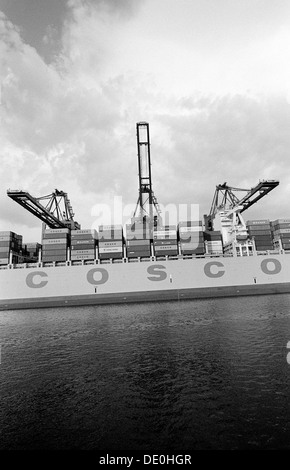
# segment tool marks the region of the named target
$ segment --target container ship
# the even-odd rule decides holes
[[[139,195],[135,211],[129,223],[124,225],[100,225],[94,229],[83,229],[74,219],[74,214],[67,193],[56,190],[50,195],[37,198],[23,190],[7,190],[8,196],[42,221],[41,243],[24,243],[22,236],[10,231],[0,231],[0,310],[47,307],[152,301],[192,299],[267,294],[290,293],[290,219],[258,219],[245,221],[242,213],[280,184],[277,180],[262,180],[251,189],[233,188],[226,183],[217,185],[209,215],[179,221],[176,225],[164,225],[157,200],[152,189],[149,126],[148,122],[140,122],[136,124],[139,178]]]

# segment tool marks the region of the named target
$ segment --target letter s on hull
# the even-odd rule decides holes
[[[152,265],[147,268],[147,273],[153,275],[153,276],[148,277],[149,280],[154,281],[161,281],[166,279],[167,277],[167,272],[162,270],[166,270],[165,266],[161,265]]]
[[[103,284],[107,282],[109,278],[109,274],[108,273],[105,269],[101,268],[96,268],[88,271],[87,276],[87,280],[90,284],[95,285],[99,285]],[[94,276],[96,274],[94,273],[98,273],[101,274],[101,278],[96,280]]]
[[[209,262],[205,264],[204,268],[204,272],[207,277],[214,278],[218,278],[223,276],[225,272],[224,270],[217,271],[216,273],[213,273],[211,269],[213,266],[218,267],[224,267],[224,266],[221,262],[215,261],[217,262]]]
[[[40,271],[35,271],[37,272],[32,272],[27,275],[26,279],[26,283],[29,288],[41,288],[45,286],[48,282],[48,280],[44,280],[36,282],[34,278],[38,276],[43,277],[48,277],[47,273]]]

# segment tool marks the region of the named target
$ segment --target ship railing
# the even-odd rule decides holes
[[[81,260],[52,262],[42,262],[24,263],[0,265],[0,269],[17,269],[34,268],[53,267],[76,266],[88,265],[109,264],[148,262],[178,260],[193,260],[200,259],[223,258],[234,257],[234,253],[206,253],[201,255],[193,255],[195,254],[187,255],[157,256],[129,258],[113,259],[112,258],[100,260],[101,259]],[[245,255],[236,257],[262,256],[269,255],[279,255],[290,254],[290,250],[274,249],[275,250],[259,251]]]

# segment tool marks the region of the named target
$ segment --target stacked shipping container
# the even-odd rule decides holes
[[[178,247],[177,230],[176,226],[171,225],[167,225],[163,227],[156,227],[153,232],[153,243],[155,256],[163,256],[178,255]]]
[[[285,250],[290,250],[290,219],[278,219],[272,222],[271,223],[272,231],[274,244],[276,248],[281,248]]]
[[[206,250],[206,253],[211,254],[223,254],[223,248],[222,235],[220,231],[204,231],[203,234],[204,234],[204,238]]]
[[[128,258],[141,257],[151,257],[151,248],[152,230],[150,224],[146,223],[141,220],[136,220],[131,224],[126,224],[126,242],[127,256]]]
[[[36,242],[34,243],[28,243],[25,245],[26,249],[26,262],[37,262],[39,258],[39,251],[42,245]]]
[[[100,225],[99,228],[99,253],[98,255],[99,259],[108,259],[110,258],[115,259],[119,259],[123,257],[123,229],[121,225]]]
[[[71,230],[71,261],[80,260],[91,259],[95,259],[96,255],[97,233],[95,230],[84,229],[84,230],[78,229],[80,230]]]
[[[250,238],[254,238],[256,249],[258,251],[262,251],[273,250],[274,247],[271,229],[270,221],[267,219],[262,219],[260,220],[253,220],[247,221],[246,225],[248,232]]]
[[[15,263],[19,262],[19,257],[21,256],[22,242],[22,236],[10,231],[0,231],[0,265],[4,265],[10,263],[10,253],[12,253],[11,262]]]
[[[198,220],[196,221],[192,221],[180,222],[178,225],[179,238],[180,242],[181,253],[185,255],[192,254],[201,255],[205,253],[204,236],[203,234],[202,221]]]
[[[63,228],[61,229],[48,229],[44,230],[42,238],[42,262],[50,262],[67,261],[67,252],[69,245],[69,228]]]

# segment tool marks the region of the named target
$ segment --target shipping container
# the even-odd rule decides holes
[[[206,241],[207,246],[223,246],[222,241],[218,241],[213,240],[209,241]]]
[[[42,257],[42,262],[53,262],[62,261],[66,261],[66,257],[65,256],[61,256],[56,255],[52,256],[48,256]]]
[[[100,225],[98,228],[100,233],[101,232],[114,230],[112,231],[122,231],[123,229],[122,225],[118,224],[114,225]]]
[[[64,234],[69,234],[70,232],[71,231],[67,228],[60,228],[56,229],[45,229],[44,233],[48,234],[50,233],[59,234],[66,233]]]
[[[72,251],[77,250],[81,250],[85,249],[83,250],[90,249],[95,249],[95,245],[96,246],[93,242],[84,244],[71,245],[71,249]]]
[[[120,259],[124,256],[123,255],[122,253],[100,253],[98,257],[100,260],[107,259]]]
[[[9,253],[10,252],[10,248],[8,247],[0,247],[0,253]]]
[[[154,248],[156,253],[156,251],[173,250],[177,250],[177,245],[161,245]]]
[[[42,240],[53,239],[68,239],[68,234],[66,233],[53,233],[49,232],[49,233],[44,232],[42,236]]]
[[[43,250],[42,254],[42,258],[52,256],[61,256],[66,257],[67,254],[67,250],[48,250],[50,251]]]
[[[205,240],[218,240],[222,239],[222,235],[220,231],[203,231],[203,235]]]
[[[175,240],[177,243],[178,238],[177,233],[174,237],[173,235],[167,236],[153,236],[153,241],[156,242],[154,241],[170,240]]]
[[[75,251],[71,252],[71,256],[80,255],[82,254],[89,255],[95,254],[96,250],[94,249],[83,250],[79,249],[80,250],[73,250]]]
[[[0,236],[4,236],[4,237],[8,236],[15,237],[16,235],[16,233],[11,231],[0,231]]]
[[[182,221],[178,223],[178,228],[185,227],[189,227],[202,226],[202,220],[194,220],[190,221]]]
[[[144,239],[146,240],[127,240],[126,243],[127,246],[130,247],[138,245],[139,246],[141,245],[146,246],[150,246],[150,240],[148,239]]]
[[[47,251],[56,250],[67,250],[67,245],[63,244],[51,244],[49,245],[43,245],[42,250],[43,252]]]
[[[99,243],[99,246],[102,247],[108,247],[121,246],[123,245],[123,241],[121,240],[117,240],[119,241],[103,241]]]
[[[273,223],[271,224],[275,225],[284,224],[289,224],[290,226],[290,219],[277,219],[271,222]]]
[[[12,240],[16,241],[16,239],[14,237],[10,236],[1,236],[0,239],[1,243],[3,241],[7,241],[11,242]]]
[[[123,247],[106,247],[102,248],[100,247],[98,251],[100,252],[98,253],[114,253],[112,252],[121,253],[123,252]]]
[[[92,238],[88,239],[75,239],[71,241],[71,245],[73,246],[84,245],[96,245],[96,240]]]
[[[272,233],[270,229],[268,230],[252,230],[248,229],[248,232],[249,236],[253,236],[266,235],[271,236],[271,232]]]
[[[42,241],[42,245],[44,246],[60,244],[58,245],[68,245],[67,240],[63,238],[59,238],[61,239],[45,239]]]
[[[14,245],[9,242],[0,242],[0,249],[4,248],[3,249],[5,250],[12,249],[13,245],[15,248],[15,245]]]
[[[177,239],[173,239],[171,238],[167,240],[154,240],[153,243],[154,247],[166,245],[177,245]]]
[[[94,237],[93,237],[89,235],[83,234],[85,235],[72,235],[71,238],[72,243],[76,240],[86,240],[93,241],[97,242],[98,238]]]
[[[175,230],[154,230],[153,233],[154,238],[155,236],[159,236],[163,237],[164,236],[168,237],[169,236],[173,236],[175,239],[177,236],[177,231]]]
[[[186,238],[180,238],[180,243],[185,244],[189,243],[193,244],[204,244],[204,238],[202,237],[198,238],[194,237],[188,237]]]
[[[186,232],[195,233],[203,232],[203,230],[202,226],[193,226],[191,227],[180,227],[179,230],[179,234],[188,233]]]
[[[161,251],[155,251],[155,256],[174,256],[178,255],[178,250],[165,250]]]
[[[98,234],[96,230],[92,229],[81,229],[77,230],[72,230],[71,233],[71,238],[76,238],[83,237],[87,236],[88,238],[92,237],[91,238],[97,239]]]
[[[255,219],[257,220],[248,220],[246,223],[247,227],[249,225],[262,225],[266,224],[270,225],[270,220],[268,219],[259,219],[261,220]]]
[[[258,235],[260,236],[250,237],[252,238],[256,241],[254,242],[268,240],[270,243],[273,239],[273,237],[268,235]]]
[[[274,236],[275,235],[284,234],[290,234],[290,227],[289,229],[283,228],[285,229],[278,229],[273,231]]]
[[[71,261],[80,260],[91,259],[95,259],[95,258],[94,254],[73,254],[71,257]]]
[[[146,258],[151,256],[151,255],[150,251],[135,251],[131,252],[127,252],[127,257],[130,258],[139,258],[146,257]]]
[[[190,250],[183,250],[180,252],[184,255],[201,255],[205,254],[205,250],[201,248],[195,250],[194,249]]]

